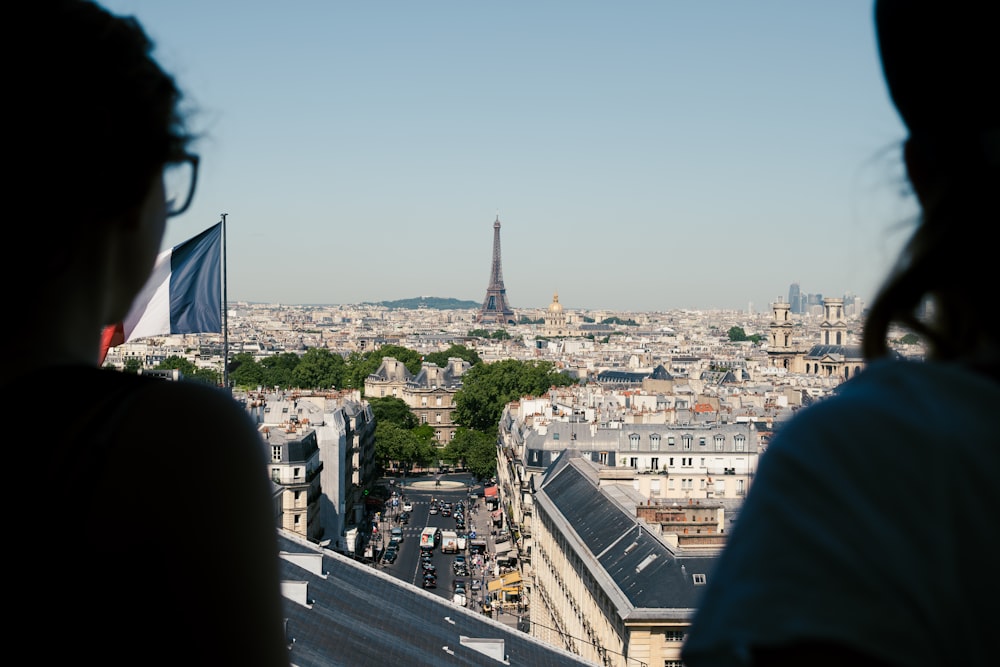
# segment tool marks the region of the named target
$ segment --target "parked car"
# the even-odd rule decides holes
[[[396,549],[388,548],[385,552],[383,556],[383,560],[388,563],[391,564],[395,562],[397,558],[398,552]]]
[[[407,501],[404,502],[403,507],[403,511],[408,513],[413,511],[413,506],[411,502],[407,500]]]
[[[398,539],[401,543],[403,540],[403,532],[402,528],[397,526],[392,528],[391,527],[390,536],[393,539]]]

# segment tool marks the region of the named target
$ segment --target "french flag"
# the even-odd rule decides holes
[[[150,278],[135,299],[129,312],[122,323],[106,327],[102,335],[99,364],[103,364],[109,348],[143,337],[172,334],[221,332],[221,265],[222,221],[195,236],[163,252],[158,256]]]

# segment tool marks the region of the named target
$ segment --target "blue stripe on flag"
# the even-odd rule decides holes
[[[194,237],[174,247],[171,254],[170,299],[170,333],[198,333],[221,332],[221,252],[222,222]]]

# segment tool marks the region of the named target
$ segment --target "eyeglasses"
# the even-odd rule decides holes
[[[167,216],[171,217],[179,215],[187,210],[191,203],[195,189],[200,158],[194,154],[185,154],[177,161],[169,163],[164,167],[163,176]]]

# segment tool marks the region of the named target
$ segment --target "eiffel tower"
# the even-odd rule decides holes
[[[492,264],[489,283],[484,301],[476,320],[478,323],[503,325],[509,323],[516,323],[513,312],[508,303],[502,276],[499,215],[493,224],[494,236]]]

